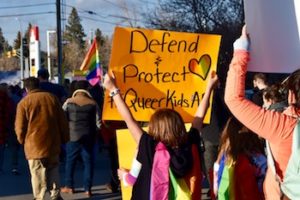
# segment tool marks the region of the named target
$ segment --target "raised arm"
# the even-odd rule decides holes
[[[126,123],[127,126],[133,137],[137,143],[138,144],[140,140],[141,136],[143,132],[141,128],[137,122],[133,117],[128,107],[122,97],[119,90],[116,85],[115,80],[114,74],[112,72],[112,75],[106,74],[104,78],[104,88],[108,90],[113,99],[118,111]]]
[[[218,78],[215,72],[213,72],[215,71],[211,72],[211,76],[204,95],[203,98],[200,103],[195,115],[194,119],[192,123],[192,127],[197,129],[200,133],[201,132],[203,124],[203,120],[209,106],[209,101],[211,94],[213,90],[216,86],[218,82]]]
[[[247,69],[247,65],[249,60],[249,48],[250,42],[247,35],[245,27],[244,26],[241,37],[234,43],[234,54],[228,71],[225,90],[225,102],[232,113],[240,122],[255,133],[264,138],[268,140],[272,143],[276,143],[284,138],[285,139],[291,135],[292,131],[292,126],[293,128],[298,121],[289,116],[285,115],[281,113],[275,112],[261,108],[245,98],[245,82]]]

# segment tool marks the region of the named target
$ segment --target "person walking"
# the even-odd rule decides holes
[[[69,139],[69,131],[67,119],[61,107],[59,100],[53,95],[48,92],[45,92],[39,89],[39,80],[34,77],[30,77],[24,80],[24,84],[27,94],[19,103],[17,107],[15,126],[15,130],[19,143],[24,145],[25,156],[28,161],[31,177],[31,181],[34,199],[39,200],[45,199],[45,193],[49,190],[51,199],[56,200],[63,199],[60,195],[59,170],[59,163],[60,145],[68,141]]]
[[[0,85],[0,173],[1,175],[3,168],[2,170],[4,159],[4,154],[5,144],[8,136],[10,119],[10,115],[11,101],[7,93],[6,87],[2,85]]]
[[[94,147],[96,139],[97,134],[97,129],[100,129],[100,110],[96,102],[88,91],[89,85],[89,81],[82,80],[75,83],[75,90],[71,98],[67,99],[63,106],[63,108],[67,116],[69,122],[70,132],[70,140],[66,146],[66,156],[65,187],[61,188],[61,192],[66,193],[74,193],[74,178],[75,166],[78,156],[81,156],[83,162],[84,168],[83,172],[84,178],[84,189],[85,193],[88,197],[92,196],[91,190],[92,186],[93,177],[94,159]]]
[[[64,87],[58,84],[50,82],[49,79],[49,74],[48,70],[44,68],[40,68],[37,73],[39,81],[40,81],[40,89],[44,90],[45,91],[49,92],[55,95],[60,100],[61,104],[63,104],[67,97],[67,92],[66,92]]]

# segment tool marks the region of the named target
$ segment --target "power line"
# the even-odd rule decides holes
[[[103,1],[108,3],[116,7],[121,8],[126,8],[123,6],[121,6],[116,3],[112,2],[108,0],[103,0]]]
[[[121,9],[123,9],[134,12],[139,13],[139,11],[131,9],[127,6],[119,5],[116,3],[112,2],[109,0],[103,0],[103,1],[108,3],[112,5]]]
[[[91,10],[88,10],[82,9],[70,4],[61,4],[67,7],[76,8],[76,10],[80,13],[84,13],[92,15],[95,15],[104,18],[112,17],[121,19],[126,20],[132,20],[137,21],[143,23],[145,22],[139,19],[135,19],[128,17],[124,17],[113,15],[109,15],[105,16]],[[86,17],[81,15],[82,18],[84,18],[95,21],[99,21],[105,23],[114,24],[121,23],[123,22],[112,22],[103,20],[93,19],[95,18]],[[133,11],[126,6],[122,6],[108,0],[102,0],[110,4],[115,6],[116,7],[123,9],[125,9]],[[153,2],[149,2],[147,3],[151,3],[155,4]],[[144,2],[148,2],[146,1],[144,0]]]
[[[111,15],[107,16],[104,16],[99,14],[95,12],[90,10],[86,10],[73,6],[69,4],[63,4],[68,7],[75,8],[82,13],[91,14],[89,15],[94,15],[105,18],[109,17]],[[79,15],[79,17],[90,20],[95,21],[102,22],[104,23],[116,25],[117,24],[123,24],[120,22],[114,22],[103,20],[93,18],[81,15]],[[123,18],[124,19],[125,19],[125,17]],[[130,18],[126,18],[127,19],[128,19]]]
[[[143,2],[148,4],[157,5],[156,3],[144,0],[140,0],[140,2]]]
[[[27,16],[34,15],[50,14],[52,14],[57,13],[54,11],[49,11],[47,12],[43,12],[29,13],[14,14],[10,15],[0,15],[0,18],[11,17]]]
[[[97,19],[84,16],[80,16],[81,18],[88,19],[94,21],[96,21],[100,22],[114,25],[119,24],[117,22],[113,22],[104,20]]]
[[[98,15],[98,16],[106,18],[106,16],[101,15],[95,12],[90,10],[86,10],[73,6],[68,4],[64,4],[64,6],[72,8],[76,8],[79,12],[81,12],[93,15]]]
[[[129,20],[143,23],[146,22],[140,19],[137,19],[129,17],[116,15],[109,15],[110,17],[117,18],[125,20]]]
[[[49,5],[54,5],[54,3],[41,3],[39,4],[28,4],[24,5],[12,6],[0,7],[0,9],[12,9],[17,8],[32,7],[42,6]]]

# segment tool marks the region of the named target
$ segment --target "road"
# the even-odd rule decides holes
[[[30,175],[28,165],[25,159],[23,151],[19,152],[19,167],[20,175],[13,175],[11,172],[11,155],[10,148],[6,146],[5,153],[5,158],[3,167],[3,171],[0,175],[0,200],[29,200],[33,199],[30,179]],[[109,182],[110,176],[110,166],[108,154],[106,150],[103,150],[100,152],[97,151],[96,156],[95,168],[94,179],[94,185],[92,189],[93,196],[91,198],[87,198],[83,193],[82,180],[82,170],[83,168],[81,163],[77,163],[75,175],[75,194],[62,194],[62,197],[66,200],[81,200],[88,199],[97,200],[117,200],[121,199],[121,194],[119,193],[112,194],[105,189],[105,184]],[[64,171],[64,167],[61,163],[60,169],[61,181],[63,186]]]

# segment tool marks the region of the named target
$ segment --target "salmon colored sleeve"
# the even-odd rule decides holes
[[[266,110],[256,105],[250,101],[245,98],[245,81],[247,66],[249,59],[249,52],[245,50],[236,50],[232,59],[227,76],[227,79],[225,91],[225,102],[232,113],[237,119],[247,127],[260,136],[266,139],[271,143],[281,142],[283,138],[287,139],[292,133],[294,128],[297,121],[295,118],[285,115],[281,113]]]

